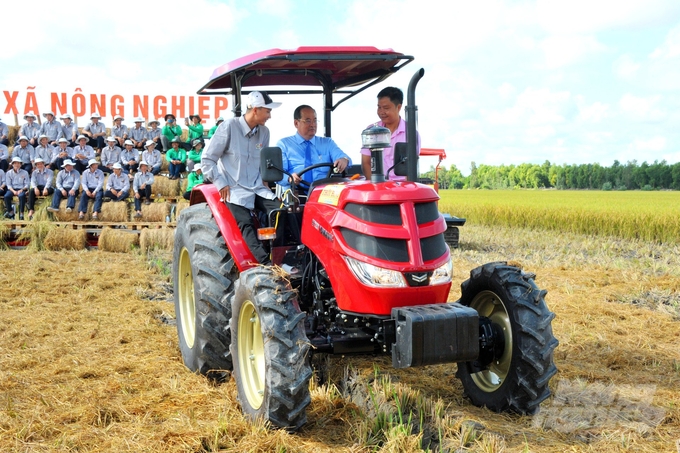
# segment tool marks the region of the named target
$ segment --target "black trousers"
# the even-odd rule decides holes
[[[32,186],[29,190],[28,197],[28,207],[29,211],[34,210],[36,198],[37,197],[36,195],[33,187]],[[41,196],[44,189],[44,185],[43,185],[36,186],[40,192]],[[48,187],[48,196],[53,194],[54,192],[54,188],[50,187],[49,189]]]
[[[266,264],[270,262],[269,256],[263,244],[257,237],[257,232],[251,216],[251,211],[245,207],[227,202],[225,203],[232,213],[237,223],[246,243],[259,263]],[[281,203],[278,199],[271,200],[256,195],[254,204],[256,210],[269,214],[273,210],[279,208]],[[279,222],[280,227],[284,222]]]

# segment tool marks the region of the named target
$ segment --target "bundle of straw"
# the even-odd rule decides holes
[[[119,229],[107,228],[102,229],[98,242],[98,246],[99,250],[123,253],[130,252],[134,246],[139,245],[139,235],[137,232]]]
[[[179,185],[179,180],[171,180],[167,177],[163,176],[155,176],[153,186],[152,184],[152,189],[155,196],[166,197],[175,197],[179,195],[180,188]]]
[[[174,245],[174,229],[170,228],[146,228],[141,231],[139,240],[140,242],[140,248],[144,253],[154,249],[172,250]]]
[[[75,206],[70,213],[66,211],[67,200],[62,198],[59,208],[60,208],[59,212],[53,213],[55,220],[63,222],[72,222],[78,220],[78,200],[76,200]]]
[[[45,249],[54,251],[59,250],[82,250],[86,248],[87,240],[86,231],[82,229],[52,228],[47,234],[44,240],[44,245]]]
[[[129,218],[129,207],[127,201],[115,202],[111,202],[103,203],[102,208],[100,219],[101,221],[112,222],[126,222]]]
[[[179,217],[181,211],[188,207],[189,207],[189,202],[188,200],[180,199],[176,204],[174,215],[174,219],[172,220],[176,221]]]
[[[151,222],[165,222],[170,213],[170,203],[166,202],[153,202],[148,205],[142,205],[142,218],[135,218],[133,213],[132,221]]]

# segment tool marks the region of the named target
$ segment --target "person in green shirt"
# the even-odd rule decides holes
[[[171,141],[171,148],[166,153],[166,159],[169,163],[169,179],[175,180],[180,178],[180,174],[184,169],[186,158],[186,150],[180,147],[181,143],[180,138],[176,138]]]
[[[201,164],[196,164],[192,172],[188,176],[188,181],[187,188],[183,196],[185,199],[189,200],[193,187],[204,182],[201,168]]]
[[[187,141],[184,146],[188,152],[192,147],[193,140],[199,139],[203,141],[204,128],[201,122],[201,119],[199,115],[190,115],[188,119],[185,119],[185,125],[188,129],[188,137]]]
[[[199,139],[194,139],[192,143],[193,147],[188,153],[186,164],[187,171],[189,172],[193,171],[194,165],[200,163],[202,155],[203,147],[203,142]]]
[[[212,138],[212,137],[220,124],[224,121],[224,118],[220,116],[220,117],[217,118],[215,126],[214,126],[210,129],[208,134],[208,138]]]
[[[168,150],[171,148],[170,144],[176,137],[179,141],[180,145],[182,145],[181,139],[182,131],[181,126],[177,125],[175,116],[172,114],[166,114],[164,118],[165,122],[166,122],[161,132],[161,141],[163,145],[163,149]]]

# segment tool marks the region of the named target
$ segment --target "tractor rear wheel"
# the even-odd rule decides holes
[[[242,273],[237,283],[233,297],[231,326],[232,338],[231,348],[234,366],[233,371],[237,386],[237,394],[244,414],[251,419],[266,419],[276,426],[293,431],[298,430],[306,421],[305,409],[310,403],[309,381],[312,375],[308,354],[310,346],[305,334],[304,323],[306,315],[300,310],[295,293],[288,282],[268,267],[255,267]]]
[[[478,311],[481,325],[486,324],[487,339],[492,338],[494,345],[480,345],[480,349],[485,350],[487,360],[458,364],[457,376],[461,379],[466,395],[475,405],[497,411],[510,411],[522,414],[533,414],[538,412],[540,403],[550,396],[549,381],[557,371],[553,361],[553,352],[558,343],[552,332],[551,323],[555,315],[548,308],[544,299],[546,291],[538,289],[533,280],[534,275],[525,273],[519,268],[503,262],[485,264],[471,271],[470,278],[461,284],[462,295],[459,302]]]
[[[233,292],[233,282],[238,276],[238,270],[235,265],[209,207],[204,203],[188,207],[181,212],[176,228],[173,255],[174,300],[180,349],[184,363],[191,371],[198,372],[218,381],[227,380],[232,366],[232,361],[229,346],[232,337],[227,327],[231,316],[230,296]]]

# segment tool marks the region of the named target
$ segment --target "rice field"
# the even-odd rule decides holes
[[[680,243],[680,191],[568,191],[546,190],[440,190],[440,210],[459,217],[465,217],[471,225],[504,226],[557,231],[599,236],[609,236],[624,239],[639,239],[661,243]]]

